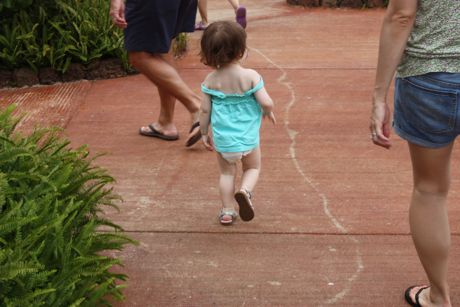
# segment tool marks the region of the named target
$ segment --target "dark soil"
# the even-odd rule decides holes
[[[84,79],[88,80],[103,79],[108,79],[122,77],[136,72],[132,70],[126,71],[122,64],[121,60],[117,58],[113,58],[111,59],[105,59],[96,61],[87,66],[80,64],[71,64],[64,74],[58,72],[51,68],[40,68],[38,74],[28,68],[20,68],[13,71],[0,69],[0,88],[9,87],[21,87],[42,84],[47,85],[59,82],[70,82]]]

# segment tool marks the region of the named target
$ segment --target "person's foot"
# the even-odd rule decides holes
[[[219,213],[219,222],[223,225],[231,225],[237,217],[238,215],[236,211],[232,208],[222,208]]]
[[[208,25],[209,24],[202,22],[204,21],[201,21],[195,24],[195,31],[202,31],[206,29]]]
[[[424,299],[425,295],[424,291],[425,292],[429,292],[429,287],[427,286],[413,286],[406,289],[405,294],[405,299],[408,304],[414,307],[428,306]]]
[[[165,140],[175,140],[179,139],[179,136],[176,128],[173,124],[168,127],[163,127],[157,123],[153,123],[147,126],[143,126],[139,129],[139,133],[142,135],[152,137],[156,137]]]
[[[188,138],[187,139],[186,143],[186,147],[190,147],[197,143],[201,138],[201,135],[200,124],[198,120],[197,122],[193,123],[190,129]]]
[[[236,16],[236,22],[242,26],[245,29],[247,25],[246,12],[246,8],[243,6],[239,6],[236,10],[235,12]]]
[[[198,111],[191,113],[191,128],[190,128],[186,143],[186,147],[190,147],[197,143],[201,138],[201,133],[199,119],[199,115],[200,113],[198,108]]]
[[[406,289],[404,293],[404,297],[409,305],[416,307],[428,307],[428,306],[432,307],[441,306],[439,307],[451,306],[450,302],[438,302],[432,301],[432,299],[429,286],[413,286]]]
[[[436,302],[432,301],[431,293],[430,292],[431,288],[428,286],[412,286],[405,290],[405,299],[408,304],[414,307],[438,307],[436,306],[445,307],[449,307],[452,305],[448,302]]]

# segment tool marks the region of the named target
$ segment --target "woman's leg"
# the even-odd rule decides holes
[[[159,88],[178,99],[192,115],[194,119],[198,118],[201,99],[199,95],[192,91],[189,86],[185,83],[176,70],[169,62],[165,54],[151,54],[147,52],[129,52],[130,63],[139,71],[143,74],[153,83]]]
[[[158,120],[154,126],[167,135],[173,135],[177,134],[177,130],[173,123],[174,110],[176,98],[190,111],[192,123],[197,121],[199,114],[200,96],[193,92],[180,76],[175,68],[169,63],[166,55],[162,54],[152,54],[145,52],[129,52],[130,63],[139,71],[147,77],[153,84],[157,86],[160,95],[161,105],[160,115]],[[148,127],[142,127],[141,130],[147,132],[152,129]]]
[[[203,26],[207,26],[208,24],[207,6],[207,0],[199,0],[198,3],[198,7],[199,13],[201,17],[201,21]]]
[[[246,8],[244,6],[240,6],[239,1],[237,0],[228,0],[230,4],[231,4],[235,11],[235,14],[236,22],[242,26],[245,29],[247,25],[247,17],[246,19],[247,12]]]
[[[224,208],[229,208],[233,209],[234,207],[235,178],[236,172],[236,163],[230,163],[221,156],[221,154],[217,153],[218,158],[218,162],[220,170],[220,175],[219,186],[222,203]]]
[[[231,4],[235,11],[236,11],[239,6],[239,0],[229,0],[227,1]]]
[[[243,173],[241,183],[241,189],[251,192],[253,191],[257,183],[259,177],[261,165],[261,157],[260,146],[254,149],[251,153],[246,156],[242,158],[243,169]]]
[[[413,144],[409,144],[413,170],[414,185],[409,215],[412,237],[420,259],[430,282],[431,287],[420,294],[421,306],[450,306],[449,289],[447,279],[448,255],[451,243],[446,201],[450,183],[450,161],[453,144],[440,149],[433,149],[421,147]],[[411,293],[412,298],[419,289],[416,288]]]

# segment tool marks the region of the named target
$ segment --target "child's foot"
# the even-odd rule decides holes
[[[254,211],[253,206],[251,201],[252,195],[249,191],[242,189],[241,190],[235,193],[234,197],[237,202],[239,206],[239,214],[242,220],[245,221],[249,221],[253,219],[254,217]]]
[[[230,208],[222,208],[219,213],[219,222],[223,225],[231,225],[238,215],[236,211],[234,209]]]
[[[243,6],[239,6],[236,11],[236,22],[242,26],[245,29],[247,25],[246,14],[246,8]]]

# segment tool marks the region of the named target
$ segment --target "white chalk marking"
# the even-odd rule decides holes
[[[285,129],[291,141],[289,149],[292,160],[295,167],[304,180],[316,193],[322,202],[323,211],[337,230],[344,234],[348,234],[346,229],[331,212],[329,208],[329,202],[327,196],[321,192],[311,178],[307,176],[301,168],[296,156],[296,135],[299,133],[289,127],[289,112],[296,103],[296,96],[291,82],[288,80],[286,71],[258,49],[252,47],[249,49],[253,50],[259,54],[268,62],[281,72],[283,74],[277,79],[278,83],[285,86],[289,90],[291,98],[285,110],[283,121]],[[357,245],[356,250],[356,262],[357,268],[354,274],[348,279],[348,283],[346,287],[332,298],[326,300],[326,304],[333,304],[339,301],[345,297],[351,289],[352,284],[358,277],[364,267],[361,253],[358,246],[359,242],[354,236],[347,236],[347,238]]]

